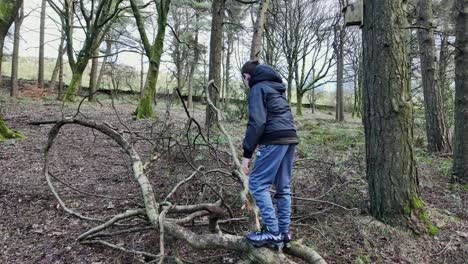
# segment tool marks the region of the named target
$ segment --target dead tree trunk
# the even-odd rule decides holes
[[[364,79],[363,96],[363,119],[365,131],[367,174],[367,178],[369,186],[370,206],[370,213],[378,219],[392,223],[418,227],[417,223],[411,223],[412,219],[421,219],[417,217],[423,211],[423,203],[419,200],[418,189],[418,183],[415,164],[413,144],[413,111],[410,87],[409,46],[409,33],[406,29],[407,23],[404,0],[377,0],[367,2],[364,9],[363,46]]]
[[[453,176],[454,180],[466,185],[468,182],[468,66],[468,0],[457,0],[455,4],[458,14],[456,22],[456,36],[455,73],[455,123],[454,148],[453,155],[454,159],[453,172]]]
[[[449,152],[451,148],[449,140],[448,129],[446,124],[441,91],[436,69],[433,21],[432,0],[418,0],[417,6],[418,22],[419,27],[418,34],[419,47],[421,63],[421,69],[423,85],[426,127],[426,132],[428,144],[428,150],[432,152]]]
[[[312,249],[297,242],[292,243],[292,247],[284,251],[285,254],[264,248],[254,248],[241,236],[225,234],[220,231],[216,233],[206,234],[197,234],[185,225],[200,217],[209,217],[211,226],[216,225],[217,220],[223,216],[223,203],[221,199],[214,203],[210,203],[187,205],[172,205],[168,199],[183,184],[187,182],[198,173],[202,173],[202,165],[190,176],[177,184],[163,201],[157,201],[155,197],[161,197],[155,193],[145,171],[149,163],[143,163],[138,152],[134,149],[133,144],[126,139],[123,135],[106,124],[101,124],[89,120],[67,119],[57,122],[49,133],[47,144],[44,153],[44,167],[43,172],[50,190],[64,211],[80,219],[93,222],[98,221],[98,225],[79,235],[77,239],[81,244],[99,244],[130,253],[158,260],[164,259],[164,238],[166,234],[180,240],[184,241],[194,248],[203,250],[212,249],[223,249],[238,252],[246,258],[256,263],[281,264],[294,263],[287,255],[294,256],[308,263],[325,264],[324,259]],[[93,129],[102,133],[116,142],[128,156],[131,163],[133,177],[140,188],[144,203],[144,208],[127,210],[112,217],[107,220],[83,215],[68,206],[62,199],[53,183],[49,166],[49,153],[61,128],[70,125],[77,125]],[[100,239],[103,230],[111,228],[119,221],[136,217],[146,220],[151,230],[158,232],[160,240],[160,255],[139,251],[132,251]],[[185,213],[186,217],[179,217]],[[170,212],[170,217],[166,216]]]

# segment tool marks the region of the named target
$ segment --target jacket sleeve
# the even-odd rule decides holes
[[[264,95],[263,90],[259,87],[255,87],[250,90],[248,97],[248,102],[249,122],[248,120],[245,136],[243,142],[243,157],[247,158],[251,158],[253,153],[259,142],[263,134],[265,126],[267,114],[267,111],[264,104]]]

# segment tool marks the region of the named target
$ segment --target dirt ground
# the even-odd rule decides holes
[[[425,234],[417,235],[410,231],[379,224],[370,218],[367,209],[367,193],[364,170],[364,152],[360,143],[337,147],[332,140],[324,140],[320,146],[304,145],[298,150],[293,183],[295,195],[291,228],[293,237],[314,248],[330,263],[468,263],[467,189],[451,184],[441,168],[448,157],[428,156],[419,149],[418,170],[421,186],[421,196],[424,201],[432,223],[439,228],[438,234],[431,236]],[[100,246],[81,245],[76,240],[77,236],[92,227],[92,223],[75,218],[62,210],[50,192],[42,172],[44,160],[43,151],[51,125],[30,125],[31,121],[54,120],[75,114],[77,104],[64,106],[54,100],[11,100],[0,94],[2,114],[7,124],[25,136],[24,140],[9,140],[0,143],[0,263],[138,263],[141,257]],[[62,130],[52,149],[51,160],[52,172],[60,180],[77,189],[101,195],[112,196],[117,199],[106,199],[78,193],[57,181],[55,183],[68,206],[90,216],[108,217],[126,209],[140,206],[142,202],[138,188],[131,177],[128,159],[113,141],[89,129],[69,126]],[[152,167],[149,176],[156,192],[162,199],[177,181],[189,175],[192,169],[181,161],[180,153],[169,153],[166,158]],[[188,263],[235,263],[243,257],[228,251],[194,251],[182,242],[168,241],[168,251]],[[116,244],[158,254],[158,237],[153,234],[141,232],[121,236],[113,240]],[[119,128],[123,128],[108,100],[101,105],[85,103],[82,107],[83,117],[104,122]],[[121,121],[138,133],[148,135],[154,126],[152,121],[134,121],[131,116],[134,105],[120,100],[115,107]],[[310,117],[298,118],[297,122],[302,138],[313,138],[309,128],[336,126],[328,113],[320,113]],[[210,195],[201,196],[198,181],[183,188],[176,198],[180,203],[206,199]],[[225,123],[239,147],[245,123],[240,121]],[[170,121],[182,128],[186,121],[182,107],[176,105],[171,108]],[[191,153],[195,161],[208,167],[227,167],[221,162],[212,162],[206,153]],[[247,231],[244,222],[222,226],[226,230],[240,234]],[[338,126],[343,131],[360,130],[359,121]],[[149,153],[149,145],[142,142],[136,145],[139,152]],[[158,115],[163,119],[166,108],[163,102],[158,107]],[[232,208],[236,216],[242,216],[238,205],[234,203]],[[198,110],[194,116],[199,120],[203,120],[203,110]],[[219,148],[227,148],[225,140],[218,138]],[[195,226],[194,230],[205,232],[204,227]]]

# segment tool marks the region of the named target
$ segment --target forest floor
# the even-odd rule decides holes
[[[375,224],[367,209],[368,198],[365,171],[364,135],[360,120],[347,116],[348,121],[341,124],[335,123],[333,114],[326,112],[310,113],[307,108],[303,117],[295,118],[301,141],[297,148],[293,179],[294,200],[291,230],[293,237],[312,247],[330,263],[468,263],[468,223],[467,204],[468,192],[465,186],[452,185],[448,178],[452,160],[446,155],[428,155],[421,144],[415,148],[421,197],[425,203],[431,223],[439,229],[431,235],[414,233],[397,227]],[[9,99],[4,92],[0,92],[0,104],[5,122],[13,129],[23,133],[25,139],[0,142],[0,263],[137,263],[138,256],[99,246],[80,245],[75,239],[78,235],[92,227],[92,223],[75,218],[62,210],[50,191],[42,172],[44,161],[43,151],[51,125],[30,125],[34,121],[61,119],[62,115],[73,116],[78,104],[65,105],[53,100]],[[113,214],[141,204],[139,189],[132,179],[128,159],[111,140],[86,128],[72,126],[63,128],[52,149],[51,164],[55,177],[79,190],[115,197],[117,199],[106,199],[75,192],[57,181],[55,183],[68,206],[90,216],[97,215],[107,218]],[[134,121],[131,115],[135,108],[133,100],[120,98],[113,109],[108,99],[103,99],[98,103],[83,103],[80,117],[110,124],[123,129],[122,123],[134,131],[144,133],[154,129],[152,120]],[[148,173],[156,193],[163,198],[177,181],[190,175],[192,168],[181,161],[180,153],[170,153]],[[243,256],[225,251],[196,251],[181,242],[168,241],[168,252],[188,263],[235,263]],[[158,254],[158,237],[149,233],[126,234],[113,240],[117,244]],[[181,106],[176,103],[168,107],[164,101],[157,106],[158,116],[175,127],[183,127],[187,118]],[[225,124],[239,150],[245,128],[246,120],[236,120],[239,114],[231,111]],[[200,182],[196,181],[182,189],[175,199],[181,202],[200,199]],[[209,167],[226,166],[212,160],[205,152],[191,153],[195,164]],[[239,222],[222,226],[226,230],[239,234],[246,233],[246,223]],[[213,136],[213,143],[220,149],[228,149],[226,138]],[[204,118],[204,106],[198,106],[193,117],[201,122]],[[142,141],[136,146],[139,152],[148,152],[149,148]],[[239,206],[235,204],[231,206],[235,215],[242,217]],[[415,132],[416,138],[423,137],[422,127],[417,125]],[[204,227],[195,225],[198,232],[205,232]],[[165,115],[169,108],[171,115]]]

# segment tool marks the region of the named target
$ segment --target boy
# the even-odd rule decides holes
[[[244,84],[249,88],[248,103],[249,119],[243,144],[244,149],[242,163],[244,173],[249,174],[249,163],[255,149],[258,145],[254,166],[249,177],[249,188],[259,208],[262,219],[262,227],[260,231],[247,234],[246,238],[253,245],[257,247],[272,247],[277,248],[290,247],[290,240],[289,229],[291,210],[291,200],[290,181],[295,149],[298,140],[290,108],[284,93],[286,88],[279,73],[270,66],[254,61],[249,61],[243,65],[241,71]],[[276,192],[274,196],[277,203],[277,216],[276,216],[269,190],[272,185],[275,186]]]

